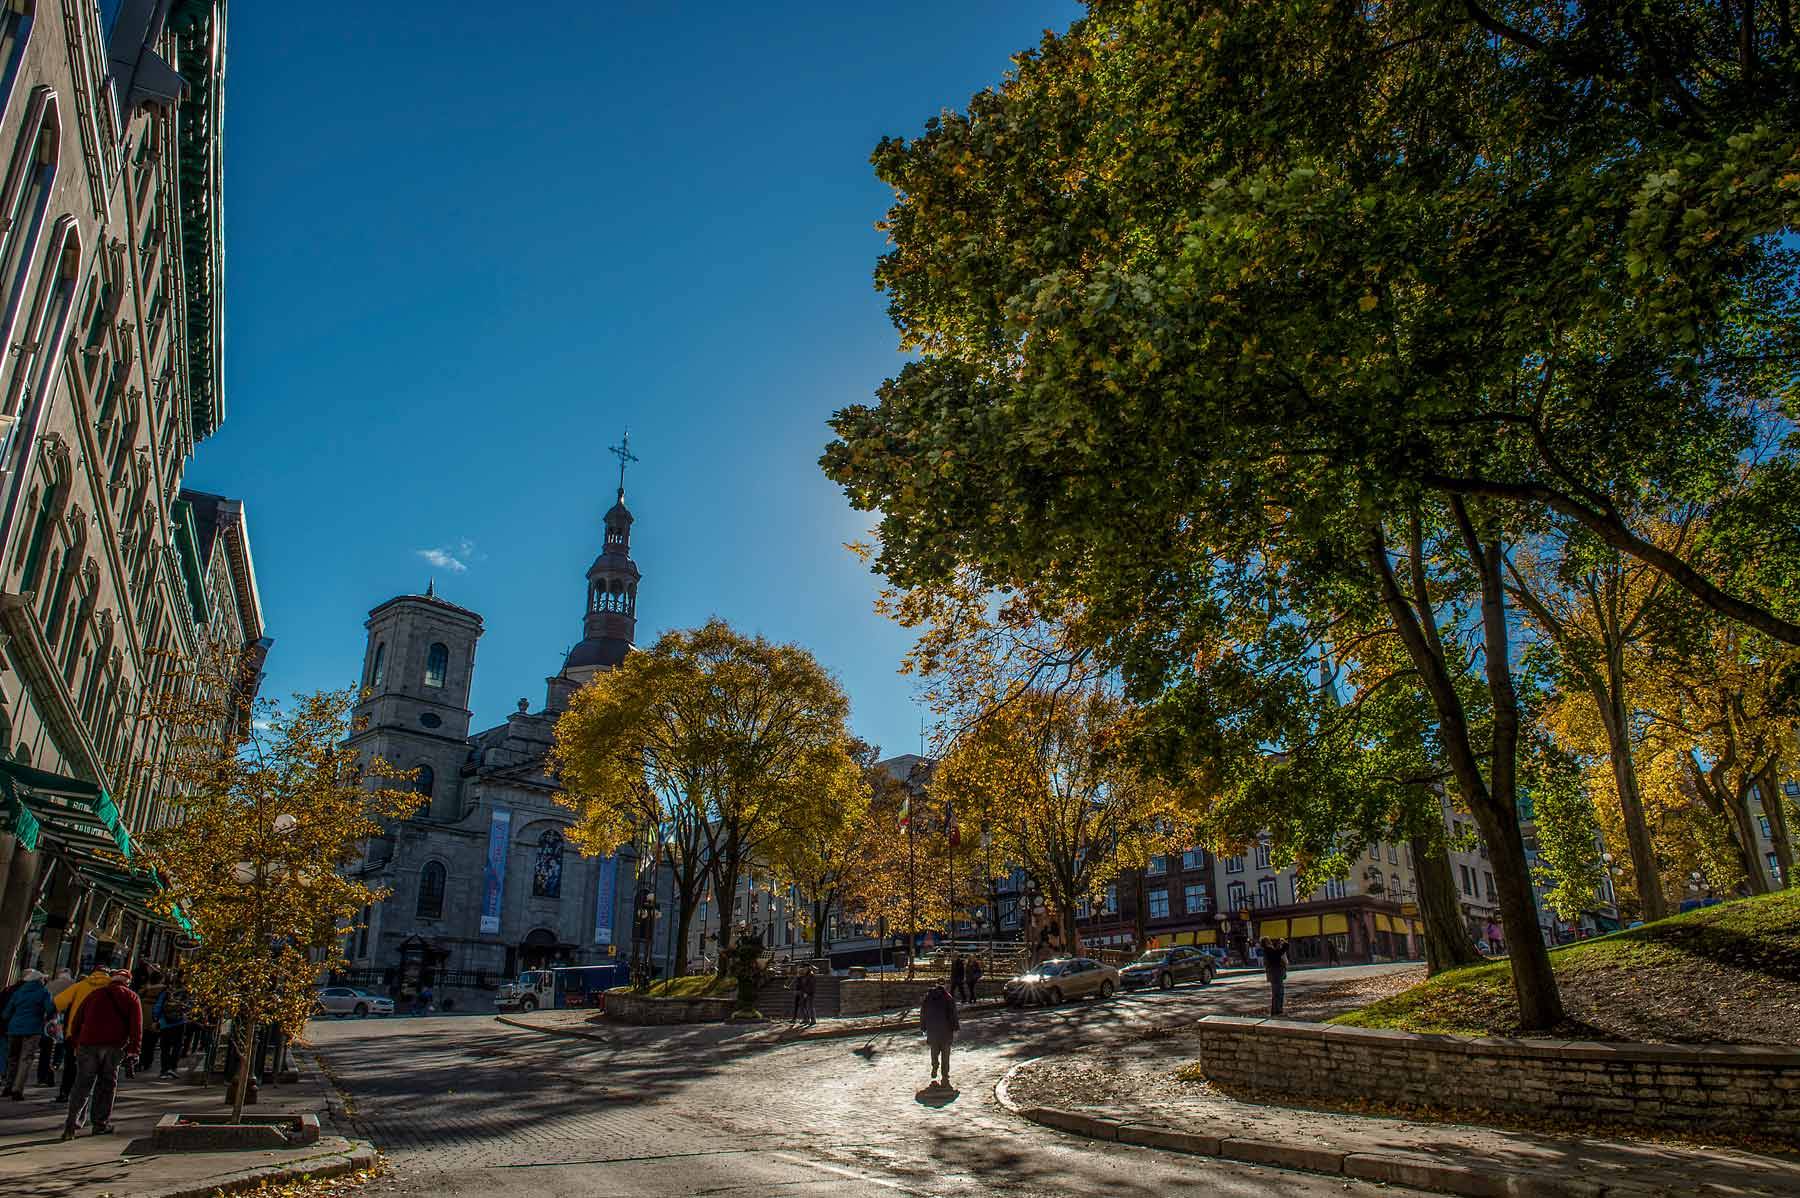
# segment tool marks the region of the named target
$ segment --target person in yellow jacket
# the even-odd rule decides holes
[[[112,982],[111,970],[97,967],[87,976],[63,989],[52,999],[60,1017],[65,1036],[72,1024],[75,1011],[89,995],[105,988]],[[71,1049],[64,1054],[64,1065],[60,1081],[58,1101],[66,1106],[75,1078],[74,1053]]]

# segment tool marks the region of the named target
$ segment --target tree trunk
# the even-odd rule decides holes
[[[830,898],[816,899],[811,903],[813,914],[813,956],[815,960],[824,959],[827,955],[825,942],[826,938],[826,921],[829,914]]]
[[[1135,871],[1133,880],[1134,896],[1134,935],[1136,952],[1143,953],[1148,945],[1146,880],[1144,871],[1140,869]]]
[[[720,918],[717,969],[720,976],[728,976],[728,957],[734,934],[736,914],[736,885],[739,873],[739,864],[733,855],[714,858],[713,881],[714,895],[719,904]]]
[[[1398,589],[1380,525],[1371,526],[1366,556],[1383,601],[1438,713],[1440,737],[1449,763],[1470,810],[1489,845],[1514,985],[1525,1029],[1549,1029],[1562,1021],[1564,1013],[1539,926],[1516,806],[1516,742],[1519,712],[1512,686],[1498,543],[1479,544],[1459,503],[1456,512],[1481,583],[1481,602],[1489,689],[1494,709],[1493,747],[1489,760],[1493,783],[1484,778],[1453,677],[1438,642],[1434,625],[1425,625]],[[1420,595],[1419,608],[1430,618],[1428,597]]]
[[[1460,914],[1458,895],[1448,855],[1440,836],[1418,835],[1409,839],[1417,880],[1420,911],[1426,930],[1426,955],[1428,975],[1435,975],[1445,970],[1481,963],[1483,958],[1476,951]]]
[[[1741,773],[1730,801],[1730,814],[1736,828],[1745,864],[1749,893],[1753,895],[1767,895],[1773,890],[1765,862],[1760,858],[1757,847],[1757,831],[1754,818],[1750,811],[1750,798],[1759,791],[1754,776],[1745,771]]]
[[[1746,885],[1755,887],[1758,868],[1754,853],[1754,840],[1745,841],[1748,826],[1739,820],[1739,806],[1725,789],[1718,775],[1722,774],[1723,766],[1715,766],[1713,772],[1703,771],[1690,751],[1684,758],[1689,783],[1695,795],[1713,816],[1724,822],[1732,846],[1738,858],[1739,869],[1746,874]]]
[[[239,1051],[238,1073],[232,1084],[231,1097],[233,1104],[232,1122],[241,1124],[243,1108],[246,1102],[253,1062],[256,1028],[241,1016],[234,1021],[233,1038],[241,1040]]]
[[[1666,917],[1670,912],[1662,888],[1661,873],[1648,827],[1630,740],[1629,710],[1626,701],[1622,671],[1609,661],[1609,676],[1607,689],[1600,709],[1609,744],[1609,757],[1617,792],[1643,920],[1652,921]]]
[[[1765,765],[1758,782],[1764,815],[1770,826],[1772,844],[1781,873],[1781,888],[1792,888],[1796,885],[1793,874],[1793,849],[1779,777],[1779,757],[1772,757]]]
[[[687,956],[696,904],[688,902],[683,895],[678,904],[677,938],[674,942],[674,948],[678,958],[671,969],[671,977],[686,973],[688,961]]]

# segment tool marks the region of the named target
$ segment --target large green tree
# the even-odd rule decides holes
[[[1516,810],[1520,729],[1502,559],[1525,525],[1553,512],[1662,573],[1712,609],[1778,640],[1800,643],[1800,624],[1751,579],[1718,579],[1644,535],[1626,513],[1717,490],[1749,445],[1781,426],[1794,363],[1792,265],[1782,244],[1799,192],[1792,37],[1780,6],[1757,4],[1560,5],[1097,2],[1086,19],[1022,56],[1004,84],[930,124],[922,138],[883,142],[875,166],[897,193],[878,277],[912,360],[871,405],[840,411],[824,464],[858,506],[882,511],[877,567],[905,588],[974,568],[987,585],[1032,584],[1081,599],[1100,626],[1169,630],[1217,602],[1219,561],[1252,575],[1270,535],[1315,588],[1373,587],[1432,701],[1445,760],[1494,853],[1525,1021],[1546,1027],[1562,1014],[1536,935]],[[1416,513],[1469,589],[1490,728],[1476,737],[1431,604],[1409,601],[1391,549]],[[1155,632],[1119,652],[1151,678],[1170,638]]]

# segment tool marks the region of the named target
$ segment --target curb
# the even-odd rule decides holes
[[[381,1157],[368,1141],[351,1140],[347,1150],[281,1164],[247,1169],[209,1179],[202,1183],[187,1183],[180,1186],[152,1191],[139,1191],[139,1198],[210,1198],[214,1195],[240,1193],[257,1190],[268,1184],[279,1184],[311,1178],[329,1178],[375,1167]]]
[[[1651,1192],[1637,1186],[1608,1184],[1577,1178],[1552,1178],[1495,1172],[1485,1159],[1478,1165],[1452,1164],[1409,1153],[1341,1152],[1321,1147],[1209,1134],[1155,1124],[1019,1103],[1010,1095],[1009,1080],[1033,1060],[1014,1065],[995,1086],[995,1098],[1005,1110],[1029,1122],[1090,1139],[1404,1186],[1473,1198],[1643,1198]]]

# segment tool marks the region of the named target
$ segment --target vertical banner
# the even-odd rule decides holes
[[[505,809],[495,809],[492,815],[486,861],[484,869],[484,892],[479,931],[484,934],[495,934],[499,932],[508,845],[510,834],[511,812]]]
[[[598,879],[594,931],[594,945],[609,946],[613,944],[614,929],[613,924],[616,899],[616,889],[618,862],[616,854],[601,858],[598,863]]]

